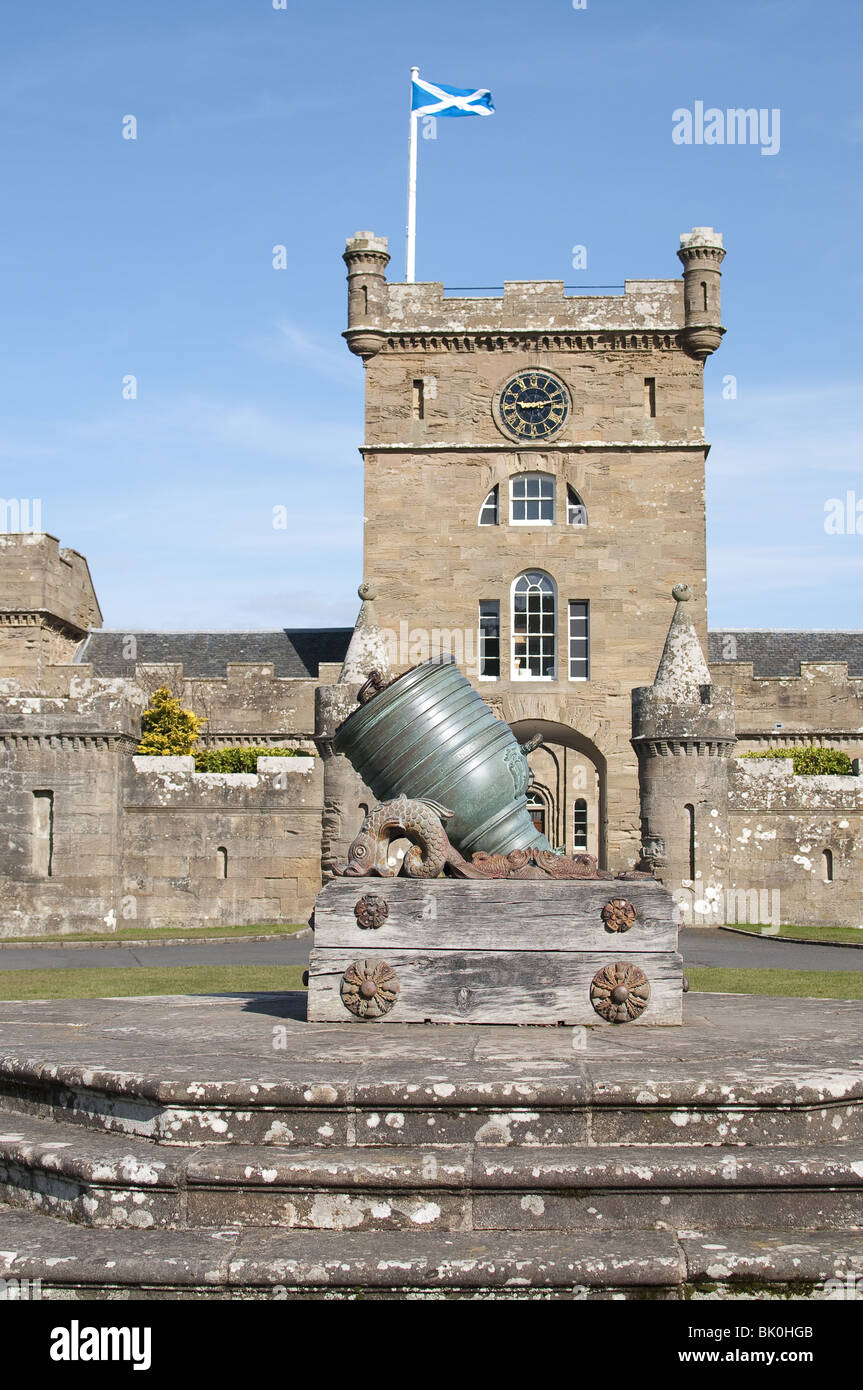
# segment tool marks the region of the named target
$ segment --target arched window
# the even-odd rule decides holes
[[[706,282],[702,281],[701,283],[702,301],[702,310],[708,310],[708,287]]]
[[[219,877],[226,879],[228,876],[228,852],[226,847],[218,847],[216,852],[217,856],[217,862]]]
[[[555,678],[556,619],[556,594],[554,581],[542,571],[529,571],[518,576],[512,587],[512,679],[544,679],[551,680]]]
[[[573,812],[573,852],[587,852],[588,817],[587,802],[581,797],[574,801]]]
[[[496,484],[488,494],[483,503],[479,514],[478,525],[483,526],[499,525],[499,488]]]
[[[549,474],[533,473],[517,474],[510,481],[510,522],[516,525],[550,525],[554,523],[555,515],[555,478]]]
[[[823,882],[834,882],[834,869],[833,852],[829,848],[825,848],[822,855],[823,862],[822,866],[823,876]]]
[[[541,797],[535,795],[529,798],[527,807],[528,813],[535,828],[542,834],[546,834],[546,807]]]
[[[580,496],[573,487],[567,485],[567,524],[575,526],[587,526],[587,513],[586,508]]]

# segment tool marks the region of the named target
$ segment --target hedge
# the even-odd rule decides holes
[[[814,746],[788,748],[774,748],[761,751],[754,751],[743,754],[743,758],[756,759],[766,759],[789,758],[793,759],[793,770],[795,775],[850,775],[852,771],[851,759],[847,753],[836,749]]]
[[[230,747],[194,751],[195,772],[248,773],[256,773],[257,757],[278,757],[315,756],[301,749],[280,747],[257,747],[236,746]]]

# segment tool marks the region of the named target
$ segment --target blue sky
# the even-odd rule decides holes
[[[430,6],[387,0],[274,9],[272,0],[161,0],[15,4],[4,8],[0,116],[4,206],[0,232],[0,496],[42,498],[43,527],[88,556],[108,627],[269,627],[352,623],[362,540],[362,366],[344,348],[344,237],[363,227],[390,237],[393,278],[402,278],[409,66],[435,81],[493,89],[495,117],[438,122],[438,140],[421,142],[417,277],[460,286],[545,277],[589,284],[678,275],[678,234],[702,223],[724,232],[724,345],[706,366],[711,626],[860,627],[863,535],[825,535],[824,502],[851,492],[863,503],[860,431],[860,66],[863,12],[855,0],[728,0],[720,7],[683,0],[591,0],[579,11],[567,0],[441,0]],[[671,112],[696,103],[781,110],[781,147],[772,157],[755,147],[675,145]],[[588,247],[587,270],[571,270],[572,245]],[[273,245],[287,246],[288,269],[272,269]],[[288,506],[289,528],[273,530],[273,507]],[[737,400],[722,399],[724,375],[737,377]],[[122,139],[123,116],[137,118],[138,139]],[[122,399],[122,379],[137,377],[138,399]]]

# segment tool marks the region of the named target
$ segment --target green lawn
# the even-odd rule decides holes
[[[766,936],[774,939],[795,938],[814,942],[843,944],[847,943],[863,946],[863,929],[837,926],[806,926],[784,925],[778,929],[745,923],[729,924],[734,930],[757,936]]]
[[[286,991],[302,989],[303,965],[281,967],[265,966],[202,966],[163,968],[109,968],[0,971],[0,1000],[23,1000],[187,994],[202,994]]]
[[[731,969],[715,967],[686,967],[686,973],[693,991],[716,993],[731,993],[791,997],[857,1000],[863,999],[863,971],[826,972],[822,971],[793,971],[770,969]]]
[[[302,965],[282,967],[262,966],[200,966],[157,969],[125,968],[54,970],[0,971],[0,999],[13,1000],[191,994],[201,994],[286,991],[302,989]],[[697,966],[686,970],[692,990],[703,992],[776,995],[780,996],[863,1000],[863,972],[834,972],[759,970],[735,970]]]
[[[166,939],[196,941],[266,935],[273,936],[293,934],[306,928],[308,923],[287,924],[258,924],[234,926],[213,926],[208,928],[190,929],[167,927],[154,929],[137,927],[125,927],[115,931],[95,934],[91,932],[58,934],[0,939],[0,946],[12,944],[51,944],[74,942],[104,944],[131,940],[142,941]]]

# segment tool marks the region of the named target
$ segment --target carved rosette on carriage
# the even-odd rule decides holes
[[[310,963],[308,1018],[317,1022],[450,1022],[596,1025],[677,1024],[682,1021],[682,962],[677,952],[677,928],[672,897],[650,872],[629,871],[615,878],[586,853],[570,856],[536,845],[499,853],[477,850],[467,857],[454,847],[445,828],[453,812],[438,802],[399,795],[372,808],[350,848],[347,859],[316,900],[315,944]]]

